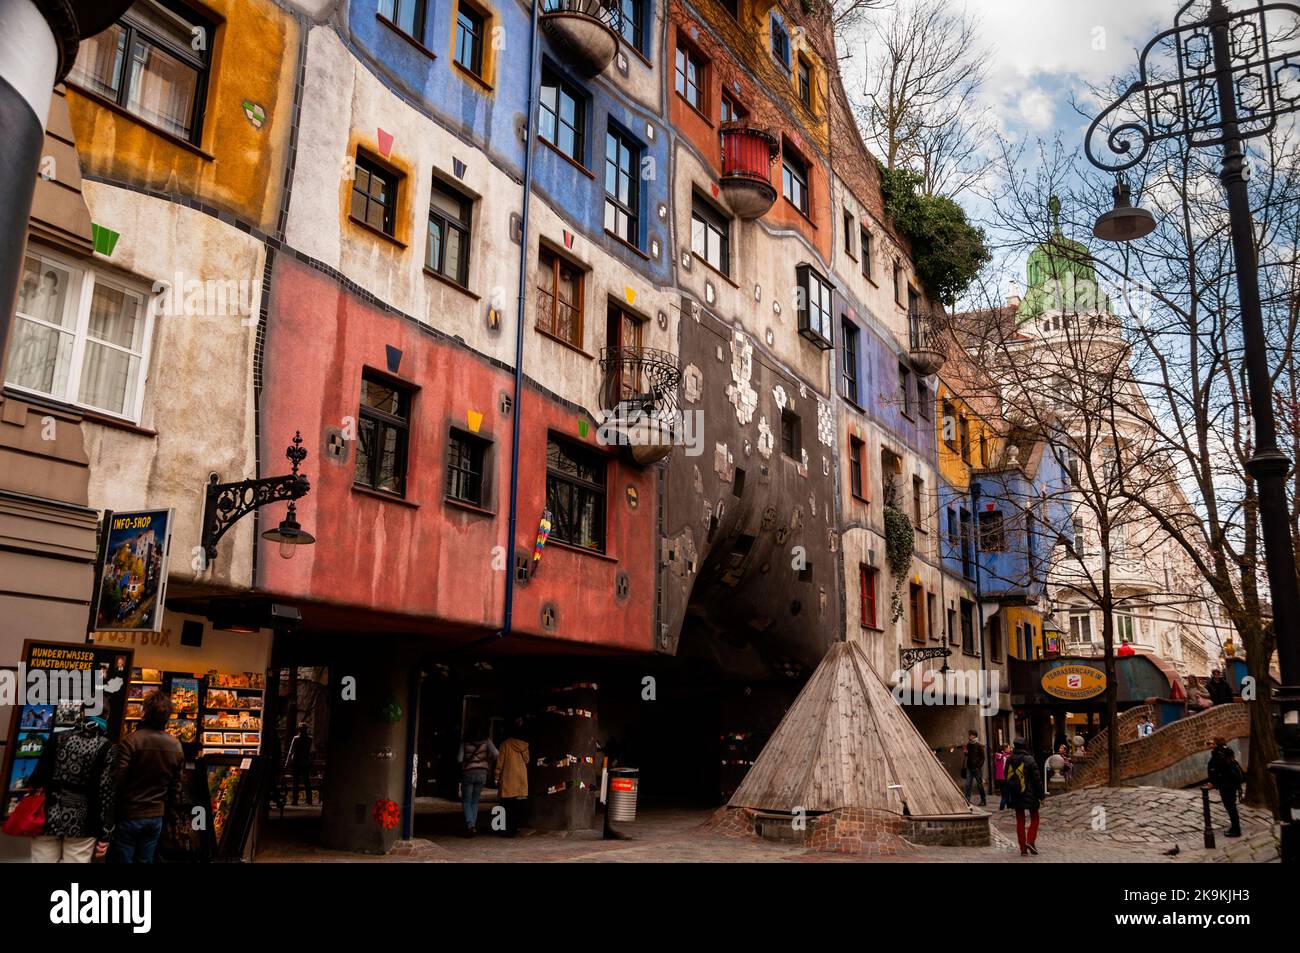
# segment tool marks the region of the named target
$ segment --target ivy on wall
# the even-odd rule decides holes
[[[891,476],[885,481],[883,514],[884,518],[886,562],[893,577],[893,589],[891,595],[891,621],[895,623],[903,617],[904,607],[901,593],[904,581],[910,571],[914,548],[914,528],[911,520],[896,504],[895,478]]]

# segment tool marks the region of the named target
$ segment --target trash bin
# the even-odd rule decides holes
[[[639,768],[610,768],[606,813],[609,821],[624,822],[633,822],[636,818],[637,794],[639,783]]]

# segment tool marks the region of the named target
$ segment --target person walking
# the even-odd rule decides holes
[[[1230,825],[1224,836],[1233,838],[1241,836],[1240,822],[1237,803],[1241,788],[1244,782],[1244,773],[1234,751],[1223,736],[1216,736],[1213,742],[1213,747],[1207,769],[1207,775],[1210,785],[1219,791],[1225,810],[1229,817]]]
[[[1155,728],[1154,724],[1148,715],[1144,715],[1137,727],[1137,732],[1138,738],[1143,738],[1151,735]]]
[[[494,778],[499,798],[504,804],[506,827],[503,835],[510,837],[517,836],[520,816],[526,806],[529,791],[527,770],[530,757],[528,742],[521,737],[522,732],[517,727],[515,732],[503,742],[495,767]]]
[[[462,766],[461,790],[465,829],[464,836],[471,837],[475,835],[480,797],[492,762],[498,755],[498,751],[485,731],[476,723],[467,723],[465,739],[459,747],[458,760]]]
[[[1029,854],[1037,855],[1036,840],[1039,824],[1039,807],[1045,795],[1038,765],[1022,737],[1014,740],[1014,749],[1007,767],[1008,804],[1016,811],[1017,839],[1022,856]]]
[[[116,809],[118,820],[113,837],[111,859],[119,863],[153,863],[163,827],[165,815],[179,804],[182,792],[182,772],[184,757],[180,742],[164,730],[172,711],[171,697],[159,689],[144,697],[140,724],[120,745],[116,773]]]
[[[1000,750],[994,754],[994,767],[995,783],[1000,795],[999,811],[1007,809],[1008,804],[1008,790],[1006,782],[1006,771],[1012,750],[1011,745],[1003,744]]]
[[[972,729],[968,734],[968,741],[965,747],[962,768],[962,775],[965,780],[965,798],[970,804],[972,793],[972,785],[977,786],[980,797],[980,806],[986,806],[987,802],[982,776],[985,765],[985,751],[983,746],[978,740],[978,733]]]
[[[297,732],[291,740],[287,760],[292,776],[292,805],[297,806],[299,802],[299,793],[300,785],[305,789],[307,806],[311,807],[313,803],[313,794],[311,784],[312,754],[312,738],[306,722],[298,724]]]
[[[1212,703],[1208,695],[1195,675],[1188,675],[1186,690],[1186,705],[1188,713],[1194,713],[1211,707]]]
[[[1210,701],[1213,706],[1233,703],[1234,698],[1231,686],[1224,677],[1222,670],[1213,669],[1207,688]]]
[[[114,762],[112,746],[106,734],[107,722],[103,717],[82,714],[72,729],[53,733],[46,742],[29,782],[29,789],[45,791],[45,831],[32,839],[30,860],[34,863],[90,863],[93,857],[104,856],[113,828],[114,789]]]

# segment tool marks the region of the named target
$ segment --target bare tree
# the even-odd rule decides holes
[[[963,11],[955,13],[944,0],[900,0],[889,16],[877,16],[866,22],[862,42],[867,54],[861,102],[854,106],[864,139],[888,169],[907,167],[923,174],[926,191],[951,197],[970,187],[983,169],[977,153],[992,127],[986,114],[976,106],[976,94],[986,78],[988,57],[979,40],[978,22]]]

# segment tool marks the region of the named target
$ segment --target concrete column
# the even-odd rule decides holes
[[[401,822],[387,830],[374,815],[377,803],[391,800],[401,812],[405,786],[404,772],[409,770],[408,723],[414,708],[410,693],[410,659],[397,652],[385,650],[383,657],[331,666],[332,698],[326,756],[321,844],[332,849],[378,854],[385,853],[401,835]],[[349,700],[349,685],[355,689],[355,700]]]

